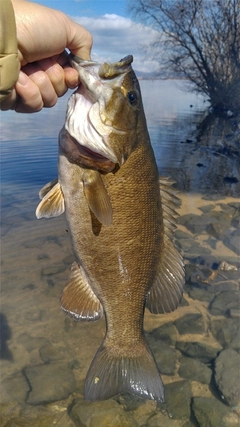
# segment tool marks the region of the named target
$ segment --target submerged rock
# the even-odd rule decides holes
[[[191,388],[190,382],[185,380],[175,382],[165,385],[165,402],[164,406],[168,413],[170,418],[177,419],[189,419],[190,417]]]
[[[236,230],[232,232],[231,235],[230,235],[223,240],[224,245],[230,249],[238,255],[240,255],[240,231],[238,230]]]
[[[30,385],[31,389],[27,399],[27,403],[35,405],[52,402],[60,400],[65,399],[73,392],[75,391],[76,385],[75,380],[74,373],[69,369],[68,364],[62,362],[60,363],[54,363],[31,366],[24,369],[24,373]]]
[[[177,356],[176,351],[167,344],[164,342],[160,340],[154,340],[150,335],[149,340],[149,342],[154,355],[155,360],[159,369],[162,374],[169,375],[173,375],[175,371],[177,359]]]
[[[123,408],[115,401],[111,399],[105,401],[97,402],[88,402],[81,399],[77,399],[73,404],[70,409],[70,416],[76,425],[80,427],[104,427],[108,426],[115,427],[137,427],[137,423],[129,413],[125,412]]]
[[[193,397],[193,403],[192,408],[197,421],[201,427],[239,427],[240,419],[237,414],[228,407],[216,399],[215,398],[201,397]]]
[[[179,361],[180,362],[180,366],[178,372],[179,376],[183,378],[191,380],[200,382],[205,384],[209,384],[211,380],[212,374],[212,370],[203,363],[196,359],[194,359],[190,357],[186,357],[182,356]]]
[[[240,300],[239,297],[239,293],[235,291],[226,291],[218,294],[209,305],[209,310],[212,315],[223,315],[228,314],[229,310],[234,308],[238,309]]]
[[[217,341],[225,348],[232,348],[236,350],[240,349],[240,318],[226,318],[221,319],[212,319],[210,324],[210,328],[211,332]]]
[[[175,321],[174,324],[181,335],[184,334],[202,334],[205,332],[204,321],[203,316],[199,313],[189,313],[191,314],[187,314],[180,318]]]
[[[226,349],[221,352],[215,361],[215,381],[225,400],[230,406],[236,406],[240,405],[240,354],[232,349]]]
[[[161,326],[153,330],[150,334],[155,340],[160,340],[170,345],[175,345],[176,342],[178,338],[178,333],[176,327],[172,324],[174,323],[166,323]]]
[[[209,363],[213,361],[217,356],[219,352],[221,349],[206,344],[199,341],[192,342],[188,342],[178,341],[176,344],[176,348],[180,350],[184,355],[194,358],[198,359],[200,362],[205,363]]]

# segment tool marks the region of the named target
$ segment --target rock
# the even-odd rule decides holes
[[[185,287],[185,290],[189,295],[192,299],[202,301],[211,302],[213,298],[213,294],[207,290],[198,288],[196,287],[191,287],[187,286],[189,287]]]
[[[48,345],[50,343],[49,340],[43,337],[33,337],[27,334],[28,333],[24,333],[20,335],[17,340],[18,343],[23,345],[28,352],[31,352],[39,348],[44,345]]]
[[[226,349],[221,352],[215,361],[215,380],[218,387],[225,399],[228,404],[233,407],[240,405],[240,354],[232,349]]]
[[[66,399],[70,394],[74,392],[76,387],[75,378],[73,372],[69,368],[66,363],[60,362],[62,363],[56,363],[37,365],[28,367],[24,369],[24,373],[31,387],[31,390],[27,399],[27,404],[38,405],[44,403],[54,402],[59,400]]]
[[[180,362],[180,366],[178,372],[179,376],[183,378],[191,380],[200,382],[205,384],[209,384],[211,380],[212,374],[212,370],[203,363],[196,359],[194,359],[190,357],[181,357],[179,361]]]
[[[205,231],[206,227],[206,225],[210,223],[212,218],[206,215],[186,214],[187,215],[182,215],[178,220],[179,224],[184,225],[191,233],[195,234],[199,234]]]
[[[190,419],[190,413],[191,391],[190,382],[185,380],[175,382],[165,385],[165,403],[160,405],[163,405],[167,411],[170,418],[177,419]]]
[[[14,402],[12,401],[20,403],[19,404],[25,401],[28,395],[29,391],[29,385],[24,375],[20,372],[12,376],[7,378],[2,381],[0,386],[1,390],[1,403]]]
[[[33,427],[33,420],[29,420],[24,417],[17,417],[12,419],[3,426],[6,427]]]
[[[213,223],[211,223],[206,226],[206,232],[211,236],[218,240],[222,239],[222,236],[226,233],[227,229],[226,224],[223,224],[220,222],[212,224]]]
[[[51,344],[49,344],[41,347],[39,350],[40,355],[44,363],[48,363],[57,361],[62,360],[66,360],[68,355],[69,351],[67,347],[59,347],[55,345]]]
[[[216,296],[210,304],[209,306],[209,310],[212,315],[224,315],[228,313],[230,309],[237,309],[239,306],[240,299],[239,298],[239,293],[235,291],[224,291],[226,292],[222,292]]]
[[[203,213],[207,213],[211,211],[215,208],[215,205],[213,204],[209,204],[204,206],[199,207],[199,211],[200,209]]]
[[[236,229],[238,230],[233,231],[230,235],[223,240],[224,245],[230,249],[238,255],[240,255],[240,230]]]
[[[169,345],[164,342],[160,340],[155,340],[151,338],[149,340],[150,346],[153,352],[155,360],[161,374],[169,375],[173,375],[175,371],[177,359],[177,355],[175,350],[170,347]]]
[[[146,425],[143,426],[145,427],[158,427],[162,426],[167,427],[178,427],[179,425],[177,420],[174,420],[170,418],[168,414],[157,412],[156,414],[151,416],[148,421]],[[144,425],[143,424],[139,424],[142,426]]]
[[[204,427],[239,427],[240,420],[237,414],[221,402],[214,398],[202,397],[194,397],[192,407],[194,414],[198,422],[199,426]]]
[[[70,416],[77,426],[82,427],[104,427],[108,426],[115,427],[137,427],[137,424],[133,418],[129,413],[125,412],[123,408],[115,401],[111,399],[105,401],[97,402],[89,402],[79,399],[75,400],[70,410]]]
[[[213,361],[217,356],[219,352],[222,349],[214,347],[201,342],[195,341],[197,342],[188,342],[178,341],[176,344],[176,348],[180,350],[184,355],[194,358],[198,359],[200,362],[205,363],[209,363]]]
[[[172,324],[174,323],[166,323],[161,326],[153,330],[150,334],[156,340],[160,340],[170,345],[175,345],[176,342],[178,338],[178,333],[176,327]]]
[[[211,332],[217,341],[221,344],[223,348],[232,348],[236,350],[240,350],[240,337],[239,318],[226,318],[221,319],[212,319],[210,324],[210,328]]]
[[[179,334],[203,334],[205,331],[203,316],[199,313],[194,313],[192,314],[187,314],[180,318],[175,321],[174,324],[178,330]]]

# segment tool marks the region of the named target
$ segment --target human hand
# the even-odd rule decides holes
[[[76,70],[71,67],[68,58],[65,48],[68,48],[72,53],[85,59],[89,59],[92,43],[92,39],[89,32],[66,16],[62,12],[23,0],[12,0],[15,14],[17,32],[18,48],[18,55],[21,67],[17,83],[9,96],[2,101],[1,106],[1,110],[14,109],[18,112],[35,112],[40,110],[44,107],[51,107],[56,104],[58,97],[62,96],[68,89],[76,87],[79,83],[79,76]]]

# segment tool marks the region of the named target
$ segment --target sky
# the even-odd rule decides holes
[[[139,23],[133,21],[132,17],[128,10],[128,5],[131,0],[37,0],[36,2],[62,11],[91,32],[93,39],[92,59],[101,62],[114,62],[118,61],[125,56],[131,54],[134,58],[133,68],[141,75],[141,73],[149,72],[153,73],[158,70],[159,64],[146,51],[151,41],[156,37],[157,33],[151,28]]]

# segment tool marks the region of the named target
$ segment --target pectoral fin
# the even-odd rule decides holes
[[[88,282],[83,270],[82,270],[75,261],[72,265],[70,277],[63,290],[61,297],[61,307],[65,312],[76,320],[89,321],[93,321],[97,320],[101,318],[103,314],[103,309],[101,304]]]
[[[172,241],[174,237],[174,232],[177,226],[177,219],[178,214],[176,211],[180,204],[180,199],[176,196],[177,190],[172,187],[173,182],[167,178],[161,177],[159,181],[160,187],[160,192],[163,210],[164,235],[163,242],[163,251],[160,258],[158,268],[157,275],[154,283],[147,295],[146,307],[154,314],[169,312],[173,311],[177,308],[182,297],[185,278],[184,266],[182,257]]]
[[[56,180],[55,180],[45,185],[40,191],[39,195],[42,200],[39,204],[36,210],[36,217],[39,219],[44,217],[46,218],[50,218],[59,216],[65,211],[65,207],[64,198],[60,183]]]
[[[83,182],[84,193],[88,203],[89,207],[96,217],[100,223],[108,227],[112,222],[112,208],[111,201],[100,175],[99,172],[90,170],[85,172]]]

